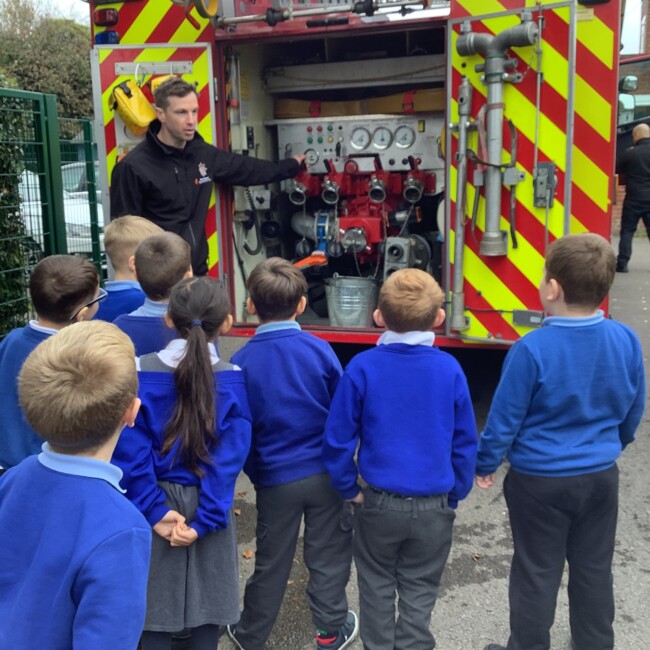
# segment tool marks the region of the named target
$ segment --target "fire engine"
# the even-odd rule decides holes
[[[146,91],[155,79],[174,74],[195,84],[199,93],[199,132],[205,140],[225,149],[272,160],[304,153],[308,166],[295,178],[277,185],[242,188],[216,186],[208,215],[209,273],[227,282],[235,308],[236,333],[251,335],[255,326],[245,309],[246,279],[255,265],[267,256],[283,256],[303,269],[309,284],[309,308],[301,318],[302,327],[331,342],[373,344],[380,332],[371,320],[381,282],[396,269],[415,266],[433,275],[447,293],[447,320],[437,335],[437,345],[463,347],[499,347],[512,343],[543,319],[537,290],[547,245],[564,234],[591,231],[609,238],[613,197],[620,11],[618,2],[595,0],[224,0],[126,0],[90,0],[93,45],[91,54],[101,176],[107,189],[114,164],[140,141],[115,112],[109,97],[115,86],[130,80]],[[104,215],[109,215],[107,190],[103,193]]]

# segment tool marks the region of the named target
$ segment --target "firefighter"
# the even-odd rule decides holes
[[[291,178],[297,174],[304,159],[302,155],[276,162],[258,159],[224,151],[205,142],[197,132],[198,114],[198,96],[195,86],[179,77],[173,77],[159,85],[154,94],[156,118],[149,126],[145,139],[117,164],[113,170],[110,195],[111,201],[111,219],[129,214],[138,215],[149,219],[164,229],[181,235],[192,247],[192,264],[195,274],[200,275],[207,273],[208,246],[205,229],[212,183],[227,183],[241,185],[258,185]]]
[[[628,263],[632,253],[632,240],[636,231],[639,219],[642,219],[647,233],[650,239],[650,128],[647,124],[643,123],[636,126],[632,132],[633,146],[625,151],[617,162],[616,172],[625,176],[626,184],[626,194],[623,205],[620,233],[619,251],[617,261],[616,272],[628,273]]]

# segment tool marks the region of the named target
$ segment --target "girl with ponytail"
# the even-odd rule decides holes
[[[227,293],[218,281],[205,276],[182,280],[172,289],[165,321],[179,333],[164,350],[138,358],[141,408],[135,427],[122,434],[112,461],[124,471],[123,483],[128,497],[142,512],[154,529],[147,599],[147,612],[142,639],[142,650],[171,649],[172,633],[190,628],[194,650],[217,648],[219,626],[236,623],[239,617],[239,580],[235,523],[232,511],[235,483],[249,451],[251,436],[251,419],[243,375],[238,368],[219,359],[216,344],[218,336],[229,331],[233,321]]]

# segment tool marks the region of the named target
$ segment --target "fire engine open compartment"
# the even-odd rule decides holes
[[[251,334],[254,323],[245,313],[246,280],[258,261],[276,254],[303,266],[309,282],[310,309],[303,318],[304,326],[333,343],[373,343],[380,333],[370,320],[377,292],[386,275],[404,266],[422,268],[437,278],[447,295],[447,318],[436,339],[441,346],[495,347],[513,343],[544,319],[538,286],[548,245],[565,234],[587,232],[611,236],[620,15],[619,3],[566,0],[427,0],[364,0],[352,3],[331,0],[222,0],[217,15],[168,0],[117,1],[109,24],[98,0],[90,0],[93,36],[92,69],[101,177],[108,183],[117,160],[138,143],[112,109],[110,98],[114,86],[130,81],[146,87],[156,77],[177,73],[196,85],[199,95],[198,132],[208,143],[268,160],[305,154],[309,166],[291,181],[246,189],[217,185],[207,215],[208,273],[226,280],[234,303],[238,334]],[[103,192],[104,213],[109,215],[109,195]]]
[[[308,308],[300,320],[305,325],[352,329],[373,327],[372,315],[380,286],[387,275],[400,268],[413,267],[428,271],[443,285],[442,266],[442,204],[446,171],[441,146],[444,127],[445,25],[407,30],[402,23],[398,30],[350,37],[349,33],[263,43],[234,42],[223,49],[227,68],[228,116],[232,149],[263,158],[276,159],[305,154],[307,166],[296,178],[274,187],[235,188],[231,237],[227,245],[232,245],[236,320],[244,324],[249,318],[244,307],[246,278],[256,263],[270,256],[283,256],[303,269],[309,285]]]

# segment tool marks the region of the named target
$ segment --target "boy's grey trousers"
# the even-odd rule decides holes
[[[354,535],[354,558],[358,576],[360,609],[360,634],[365,650],[432,650],[436,644],[430,629],[431,614],[437,598],[441,577],[450,551],[455,513],[447,504],[447,495],[405,498],[368,487],[363,489],[365,503],[355,508]],[[397,594],[397,615],[395,619],[395,598]]]
[[[329,474],[323,473],[283,485],[256,488],[257,510],[257,546],[254,573],[247,582],[244,598],[244,609],[236,630],[237,641],[247,650],[262,650],[271,632],[281,605],[292,566],[301,523],[304,516],[304,560],[309,573],[307,596],[315,628],[335,632],[345,623],[348,607],[345,590],[350,575],[352,548],[352,519],[350,507],[331,486]]]

